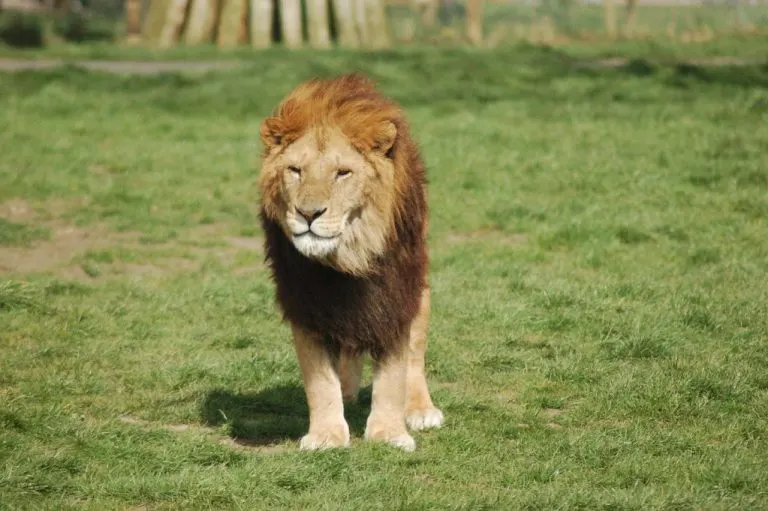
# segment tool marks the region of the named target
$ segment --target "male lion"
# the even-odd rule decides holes
[[[276,284],[277,299],[285,319],[290,323],[309,408],[309,431],[300,441],[302,450],[349,446],[350,436],[342,404],[357,397],[365,352],[370,354],[374,362],[372,405],[365,432],[366,439],[386,442],[411,452],[416,446],[405,425],[417,430],[442,426],[443,413],[432,404],[425,376],[424,365],[430,298],[427,277],[428,258],[426,248],[427,210],[425,169],[400,108],[379,94],[368,80],[354,74],[327,80],[316,79],[300,85],[281,102],[274,114],[263,122],[260,133],[265,146],[259,183],[262,198],[260,215],[265,234],[266,257]]]

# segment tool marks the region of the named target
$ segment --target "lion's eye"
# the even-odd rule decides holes
[[[301,169],[295,166],[289,166],[288,169],[291,173],[298,177],[299,176],[301,175]]]
[[[349,175],[353,172],[352,171],[348,169],[341,169],[337,171],[336,176],[337,178],[341,178]]]

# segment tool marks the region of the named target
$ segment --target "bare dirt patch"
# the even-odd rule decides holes
[[[548,421],[545,426],[550,429],[561,429],[564,427],[555,421],[563,414],[563,410],[554,408],[544,408],[541,412],[542,414]]]
[[[223,224],[208,224],[188,229],[173,241],[149,245],[142,242],[143,233],[137,231],[115,232],[100,224],[84,227],[73,226],[61,220],[71,208],[71,204],[47,203],[39,210],[23,199],[13,199],[0,204],[0,217],[15,223],[33,224],[50,230],[50,238],[36,240],[24,246],[0,246],[0,275],[11,274],[51,273],[70,279],[90,281],[111,276],[131,276],[157,278],[168,275],[198,271],[207,262],[211,261],[233,269],[235,273],[244,275],[262,271],[264,267],[261,256],[263,241],[261,237],[231,236],[231,226]],[[138,261],[111,260],[105,261],[88,261],[88,253],[113,250],[132,252],[141,255]]]
[[[64,277],[85,280],[114,275],[130,275],[155,278],[170,274],[177,274],[198,271],[206,261],[211,260],[231,268],[236,273],[245,275],[263,270],[260,253],[262,244],[259,238],[238,238],[236,242],[207,247],[185,246],[173,242],[150,246],[156,250],[167,249],[182,253],[178,255],[151,256],[151,261],[134,262],[117,260],[106,263],[83,263],[82,259],[90,252],[120,248],[141,253],[149,249],[146,245],[141,243],[142,232],[113,232],[102,226],[83,228],[66,225],[53,225],[50,240],[39,240],[26,247],[0,247],[0,275],[5,274],[53,273]],[[238,254],[244,251],[258,252],[257,255],[246,257],[244,264],[238,264]]]
[[[28,222],[34,220],[37,216],[34,210],[28,202],[22,199],[11,199],[0,204],[0,217],[4,218],[11,222],[20,223]]]
[[[0,71],[7,72],[30,71],[40,71],[53,69],[67,65],[87,70],[119,74],[153,75],[163,73],[205,73],[213,71],[222,71],[238,69],[250,65],[247,61],[230,60],[224,61],[176,61],[168,60],[164,61],[116,60],[80,60],[68,61],[61,59],[24,59],[0,58]],[[762,60],[727,57],[718,57],[684,60],[679,63],[701,66],[743,66],[761,64]],[[628,65],[629,59],[625,58],[606,58],[577,62],[572,65],[577,68],[614,68]]]
[[[679,61],[678,64],[705,67],[721,67],[730,66],[737,67],[763,64],[765,60],[757,59],[748,59],[737,57],[725,56],[719,57],[712,57],[696,59],[688,59]],[[622,57],[608,58],[584,61],[578,63],[573,67],[580,68],[589,68],[593,69],[608,68],[617,68],[627,66],[631,61],[631,59]]]
[[[31,247],[0,247],[0,274],[7,273],[29,273],[46,272],[58,270],[70,263],[74,257],[90,249],[103,248],[110,246],[117,242],[131,241],[137,237],[137,233],[110,233],[101,228],[84,229],[66,225],[51,226],[51,240],[39,241],[33,243]]]
[[[550,418],[554,418],[562,414],[564,412],[560,409],[552,408],[544,408],[543,410],[542,408],[542,413],[545,417]]]
[[[17,198],[13,198],[0,203],[0,217],[12,222],[22,223],[39,222],[61,222],[61,218],[78,209],[87,206],[88,200],[83,198],[62,200],[64,199],[48,199],[44,204],[35,206],[25,199]]]
[[[250,250],[261,252],[263,248],[263,239],[259,237],[230,237],[226,239],[229,243],[229,244],[235,247]]]
[[[216,223],[208,223],[199,225],[192,228],[188,229],[179,235],[179,240],[185,242],[197,242],[197,243],[212,239],[220,239],[229,234],[230,234],[230,226],[227,224],[218,222]]]

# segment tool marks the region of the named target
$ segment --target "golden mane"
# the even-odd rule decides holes
[[[364,156],[372,166],[391,165],[392,172],[381,173],[379,186],[372,188],[369,200],[381,214],[379,221],[356,227],[358,235],[340,249],[334,260],[338,267],[358,275],[374,272],[373,260],[394,244],[407,224],[409,232],[415,228],[417,237],[426,237],[426,176],[418,149],[411,137],[404,114],[400,107],[377,91],[372,81],[359,75],[352,74],[330,79],[313,79],[298,86],[280,103],[273,114],[262,123],[260,134],[265,146],[263,157],[265,161],[275,158],[310,130],[314,130],[321,145],[327,141],[330,130],[339,130],[352,146]],[[263,170],[260,179],[263,212],[274,220],[285,214],[286,204],[282,197],[281,180],[276,172]]]
[[[335,127],[341,130],[344,134],[357,149],[364,152],[372,151],[385,142],[392,122],[403,117],[402,110],[377,92],[373,83],[368,79],[359,75],[350,74],[332,79],[313,79],[299,86],[280,103],[274,114],[262,124],[261,135],[268,146],[278,144],[286,147],[299,138],[311,127]]]

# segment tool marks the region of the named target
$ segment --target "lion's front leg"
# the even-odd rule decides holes
[[[408,426],[415,430],[420,430],[432,428],[438,428],[442,426],[444,419],[442,411],[433,405],[428,388],[425,371],[425,357],[427,345],[427,335],[430,312],[430,291],[427,287],[422,294],[420,309],[411,326],[409,344],[408,373],[406,419]]]
[[[398,353],[391,354],[383,360],[375,362],[372,392],[372,408],[366,424],[365,439],[385,442],[407,451],[413,451],[415,447],[415,441],[407,431],[405,421],[406,391],[406,382],[408,363],[407,350],[403,349]]]
[[[300,449],[310,450],[349,446],[350,441],[349,429],[344,416],[340,381],[332,360],[321,340],[320,335],[308,332],[296,326],[292,326],[294,345],[301,370],[309,409],[309,432],[301,439]]]

